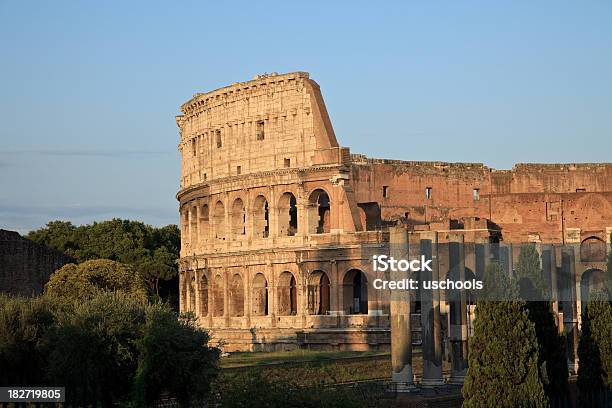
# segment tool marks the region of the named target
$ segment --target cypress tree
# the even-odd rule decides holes
[[[544,280],[538,252],[533,244],[521,246],[517,268],[521,296],[526,300],[525,307],[529,317],[535,328],[539,352],[539,358],[538,363],[542,371],[542,380],[546,394],[551,400],[564,396],[568,390],[568,372],[565,342],[563,337],[559,333],[552,307],[552,303],[548,300],[550,292]]]
[[[464,399],[464,407],[470,408],[487,407],[547,407],[548,403],[541,378],[542,374],[538,363],[539,359],[538,346],[534,324],[529,319],[525,306],[525,302],[516,298],[518,290],[514,281],[503,272],[498,263],[492,263],[487,267],[483,288],[493,288],[500,293],[490,294],[490,298],[509,299],[504,301],[496,300],[481,300],[477,302],[473,336],[470,340],[469,366],[462,392]]]
[[[605,293],[601,292],[594,292],[591,296],[582,317],[582,325],[578,349],[579,364],[578,375],[578,387],[582,396],[588,396],[603,389],[612,389],[612,308]]]

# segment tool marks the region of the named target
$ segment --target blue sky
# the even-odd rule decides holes
[[[51,219],[66,219],[78,224],[121,216],[157,225],[178,222],[176,195],[179,177],[178,134],[174,119],[180,105],[195,93],[246,80],[265,72],[308,71],[321,86],[340,143],[368,156],[400,159],[483,162],[496,168],[510,168],[515,162],[612,162],[612,1],[418,2],[414,1],[238,2],[25,2],[0,0],[0,228],[24,231],[42,226]]]

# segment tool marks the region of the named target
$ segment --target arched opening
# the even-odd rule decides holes
[[[221,275],[216,275],[214,282],[214,296],[213,300],[214,304],[214,308],[213,315],[216,316],[224,316],[224,286],[223,279]]]
[[[309,233],[313,234],[330,233],[330,200],[328,195],[323,189],[316,189],[311,194],[309,198],[309,209],[308,213],[309,227]]]
[[[224,204],[219,200],[215,205],[213,215],[213,219],[215,234],[215,238],[218,240],[225,240],[226,229],[225,224],[225,211]]]
[[[263,273],[257,273],[253,280],[253,315],[258,316],[263,316],[268,315],[268,288],[267,281]]]
[[[604,289],[604,272],[599,269],[590,269],[583,272],[581,278],[580,287],[581,301],[583,306],[581,310],[585,310],[586,303],[590,298],[592,292]]]
[[[587,238],[582,241],[580,248],[581,262],[606,262],[606,245],[604,241],[599,238],[593,236]]]
[[[192,277],[190,281],[189,288],[189,311],[191,312],[195,312],[196,308],[196,299],[195,294],[196,296],[195,281],[195,277]]]
[[[343,299],[344,309],[346,314],[368,314],[368,286],[367,279],[364,273],[357,269],[352,269],[347,271],[343,280]]]
[[[230,284],[230,290],[229,295],[231,316],[239,317],[244,315],[244,289],[243,282],[242,278],[240,274],[233,274]]]
[[[200,316],[204,317],[208,316],[208,279],[203,273],[200,282],[199,288],[200,308]]]
[[[361,223],[365,231],[370,231],[380,229],[382,224],[381,213],[380,207],[378,203],[374,202],[367,203],[359,203],[358,205]]]
[[[297,233],[298,223],[298,219],[297,202],[295,196],[291,193],[284,193],[279,200],[278,211],[279,235],[282,236],[293,236]]]
[[[308,288],[308,312],[312,315],[327,315],[330,309],[330,281],[326,273],[322,271],[313,271],[309,277]]]
[[[200,208],[199,221],[200,241],[208,241],[209,236],[210,232],[210,221],[209,206],[205,204]]]
[[[277,289],[278,293],[278,315],[293,315],[297,314],[297,291],[295,278],[291,272],[285,271],[280,275]]]
[[[246,234],[246,224],[245,226],[246,217],[245,208],[243,202],[239,197],[234,202],[232,206],[232,212],[231,216],[232,224],[232,236],[240,236]]]
[[[255,238],[266,238],[269,236],[270,226],[269,208],[268,203],[265,197],[260,195],[254,200],[253,211],[253,233]]]

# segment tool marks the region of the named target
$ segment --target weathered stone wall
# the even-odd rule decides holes
[[[72,260],[60,252],[35,243],[20,236],[17,232],[0,230],[0,292],[28,296],[42,293],[44,286],[53,272]]]

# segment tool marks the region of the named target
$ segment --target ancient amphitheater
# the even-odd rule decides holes
[[[556,289],[558,272],[567,272],[571,280],[567,286],[576,301],[555,303],[561,329],[574,334],[579,322],[581,296],[600,281],[612,228],[612,164],[518,164],[511,170],[496,170],[479,163],[457,163],[400,161],[368,158],[339,145],[318,84],[303,72],[263,76],[197,95],[181,106],[182,113],[176,119],[180,132],[179,150],[183,160],[179,194],[182,241],[180,265],[180,310],[194,312],[205,327],[230,350],[265,350],[301,347],[348,349],[389,348],[390,336],[390,292],[373,289],[372,255],[392,252],[391,240],[407,251],[434,254],[436,261],[435,276],[482,273],[484,261],[494,255],[510,272],[518,254],[517,243],[535,242],[541,252],[543,271]],[[437,298],[412,303],[412,342],[442,342],[441,348],[460,357],[452,359],[460,372],[474,307],[464,301],[455,310],[442,294]],[[493,255],[483,249],[489,242],[499,246]]]

